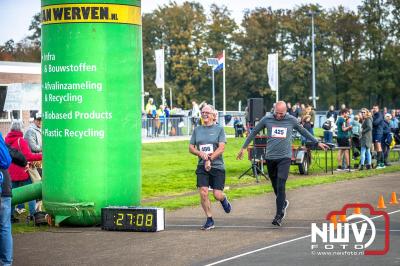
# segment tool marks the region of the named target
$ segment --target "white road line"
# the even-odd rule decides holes
[[[279,227],[274,226],[268,227],[270,226],[260,226],[240,225],[219,225],[215,227],[218,228],[238,228],[261,229],[273,229],[277,230],[277,229],[281,230],[288,229],[310,229],[310,226],[304,227],[294,227],[286,226],[278,228]],[[198,228],[202,227],[198,224],[172,224],[165,226],[168,227],[188,227]],[[392,232],[400,232],[400,230],[394,229],[388,231]],[[376,228],[376,231],[385,231],[385,229],[380,229]],[[372,229],[366,229],[369,231]]]
[[[242,257],[252,254],[275,247],[279,246],[293,242],[310,237],[312,235],[310,234],[305,236],[304,236],[293,239],[275,244],[271,245],[261,248],[247,252],[231,257],[205,265],[206,266],[210,266],[219,264],[224,262],[229,261]],[[390,215],[399,212],[400,212],[400,210],[399,210],[388,213],[388,215]],[[371,220],[373,220],[382,217],[382,215],[381,215],[371,218]],[[359,221],[358,223],[362,222],[363,221]]]
[[[283,227],[279,228],[275,226],[261,226],[241,225],[217,225],[216,228],[244,228],[263,229],[309,229],[310,227],[311,226],[297,227],[293,227],[287,226],[289,227]],[[166,225],[166,227],[194,227],[199,228],[202,226],[198,224],[168,224],[170,225]]]

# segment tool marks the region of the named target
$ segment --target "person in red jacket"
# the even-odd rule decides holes
[[[22,130],[23,126],[21,121],[13,121],[10,130],[5,139],[6,144],[10,145],[12,147],[21,151],[27,160],[29,166],[29,162],[38,161],[42,160],[42,153],[32,153],[26,140],[24,139]],[[13,163],[12,162],[9,168],[9,173],[11,177],[12,185],[12,189],[26,185],[31,183],[29,175],[27,171],[28,168],[19,166]],[[29,202],[29,212],[32,218],[35,211],[35,205],[36,201],[34,200]],[[19,210],[23,209],[24,205],[22,204],[18,205]]]

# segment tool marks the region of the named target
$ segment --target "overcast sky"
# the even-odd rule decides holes
[[[0,0],[0,45],[9,39],[13,39],[17,42],[27,36],[30,22],[34,14],[40,11],[40,6],[41,4],[39,0]],[[239,23],[243,15],[243,11],[246,9],[253,9],[256,7],[267,7],[271,6],[273,9],[284,8],[288,8],[289,9],[301,4],[313,3],[317,3],[327,9],[341,5],[353,10],[357,10],[357,6],[361,4],[361,0],[321,0],[317,1],[303,0],[292,0],[290,1],[282,0],[208,0],[201,0],[201,2],[207,11],[211,3],[216,3],[219,5],[224,5],[228,6],[238,23]],[[150,12],[161,5],[168,4],[170,0],[144,0],[142,3],[142,12]],[[174,0],[179,4],[184,2],[184,0]]]

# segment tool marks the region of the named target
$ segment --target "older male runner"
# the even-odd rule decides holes
[[[209,186],[213,189],[214,198],[220,202],[225,212],[229,213],[232,209],[231,205],[223,191],[225,184],[225,168],[222,155],[224,151],[226,139],[225,133],[223,127],[215,123],[216,115],[215,109],[210,105],[205,105],[201,111],[201,116],[203,121],[203,125],[195,127],[190,141],[189,152],[199,157],[196,171],[197,179],[197,186],[199,190],[201,200],[201,204],[207,218],[206,223],[202,226],[201,230],[209,230],[214,228],[214,221],[212,217],[211,206],[208,194]]]
[[[302,135],[313,142],[318,144],[320,148],[325,149],[329,147],[325,144],[321,143],[305,129],[303,127],[296,118],[288,114],[286,104],[284,101],[278,101],[275,106],[274,113],[265,115],[256,126],[246,140],[238,154],[236,159],[242,159],[244,151],[250,143],[261,130],[265,128],[267,129],[267,144],[265,157],[269,176],[276,196],[276,215],[272,222],[272,225],[281,226],[282,220],[286,214],[286,210],[289,205],[289,201],[286,200],[285,189],[285,184],[288,177],[291,162],[292,144],[292,130],[295,129]]]

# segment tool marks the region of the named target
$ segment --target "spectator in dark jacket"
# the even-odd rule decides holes
[[[391,116],[389,113],[386,113],[384,117],[383,130],[381,145],[382,145],[382,150],[384,162],[385,167],[390,165],[388,161],[390,150],[390,145],[389,141],[391,141],[391,137],[390,122],[392,117]]]
[[[329,119],[331,117],[335,118],[334,119],[335,122],[337,119],[337,112],[336,112],[334,107],[332,104],[329,108],[328,113],[327,111],[326,118]]]
[[[295,105],[293,106],[292,107],[291,112],[290,114],[295,117],[298,118],[299,116],[299,108]]]
[[[375,149],[377,153],[377,169],[385,168],[384,163],[384,158],[382,152],[382,147],[381,143],[383,136],[383,124],[384,122],[383,115],[379,110],[379,106],[374,104],[373,109],[373,127],[372,136]]]

